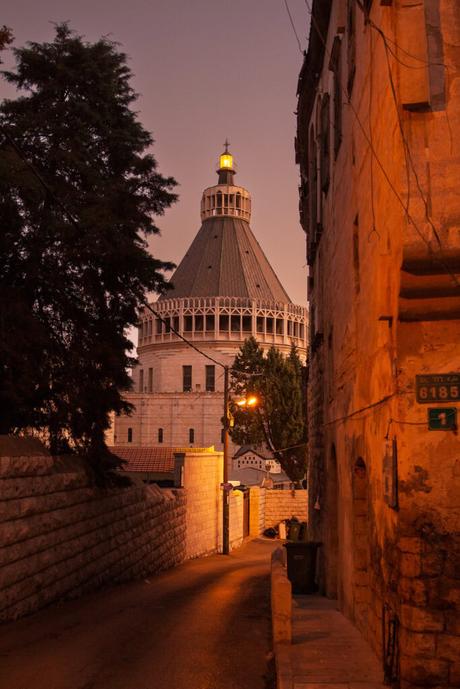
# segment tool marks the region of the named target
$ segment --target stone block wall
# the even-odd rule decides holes
[[[250,536],[257,536],[263,532],[265,528],[265,505],[266,499],[265,497],[266,489],[258,486],[252,486],[250,489]]]
[[[43,456],[32,457],[0,457],[0,621],[7,621],[32,612],[60,599],[80,596],[105,584],[125,581],[146,576],[177,564],[185,558],[185,493],[180,490],[164,490],[154,487],[135,486],[103,490],[94,486],[79,458],[55,458]]]
[[[243,543],[243,502],[244,498],[241,491],[232,491],[230,494],[230,502],[229,509],[230,507],[229,522],[229,538],[230,550],[238,547]]]
[[[307,491],[303,490],[265,490],[265,528],[274,526],[283,520],[295,516],[301,521],[307,521]]]
[[[453,687],[460,685],[460,580],[459,572],[460,552],[460,532],[446,532],[445,523],[432,518],[430,522],[425,512],[423,529],[406,528],[405,535],[400,535],[396,552],[396,568],[399,573],[398,588],[398,599],[392,603],[398,615],[400,626],[400,637],[399,641],[402,687],[446,685]]]
[[[176,485],[184,486],[187,502],[185,544],[185,558],[193,558],[217,552],[220,546],[222,517],[222,498],[220,485],[223,479],[223,454],[219,452],[211,453],[177,453],[175,461]]]

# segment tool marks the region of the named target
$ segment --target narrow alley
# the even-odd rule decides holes
[[[147,580],[111,588],[74,601],[66,602],[0,628],[0,686],[10,689],[178,689],[263,689],[273,686],[269,661],[271,648],[269,594],[269,571],[270,555],[275,543],[257,538],[228,556],[216,555],[191,561]]]

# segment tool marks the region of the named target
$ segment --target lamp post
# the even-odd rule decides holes
[[[228,465],[229,443],[229,366],[224,366],[224,405],[223,428],[223,554],[229,554],[230,547],[229,544],[229,522],[230,512],[229,508],[230,492],[228,489]]]
[[[229,367],[224,365],[224,404],[223,427],[223,523],[223,554],[229,554],[230,550],[229,534],[230,528],[230,492],[228,482],[229,437],[230,417],[230,411],[229,404],[230,400],[229,389]],[[237,405],[241,407],[253,407],[257,405],[259,399],[253,395],[237,402]]]

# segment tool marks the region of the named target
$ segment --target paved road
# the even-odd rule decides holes
[[[269,556],[276,543],[257,538],[229,556],[217,555],[189,562],[149,580],[112,588],[76,601],[66,602],[14,623],[0,627],[0,687],[6,689],[265,689],[272,686],[268,661],[271,648],[269,604]]]

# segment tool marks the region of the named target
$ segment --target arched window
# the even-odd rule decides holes
[[[158,443],[163,443],[163,428],[159,428],[158,431]]]
[[[361,456],[354,463],[352,469],[352,494],[353,498],[352,509],[352,516],[353,570],[354,614],[355,622],[359,629],[367,628],[367,619],[370,594],[368,577],[369,559],[369,535],[368,474],[366,464]]]

